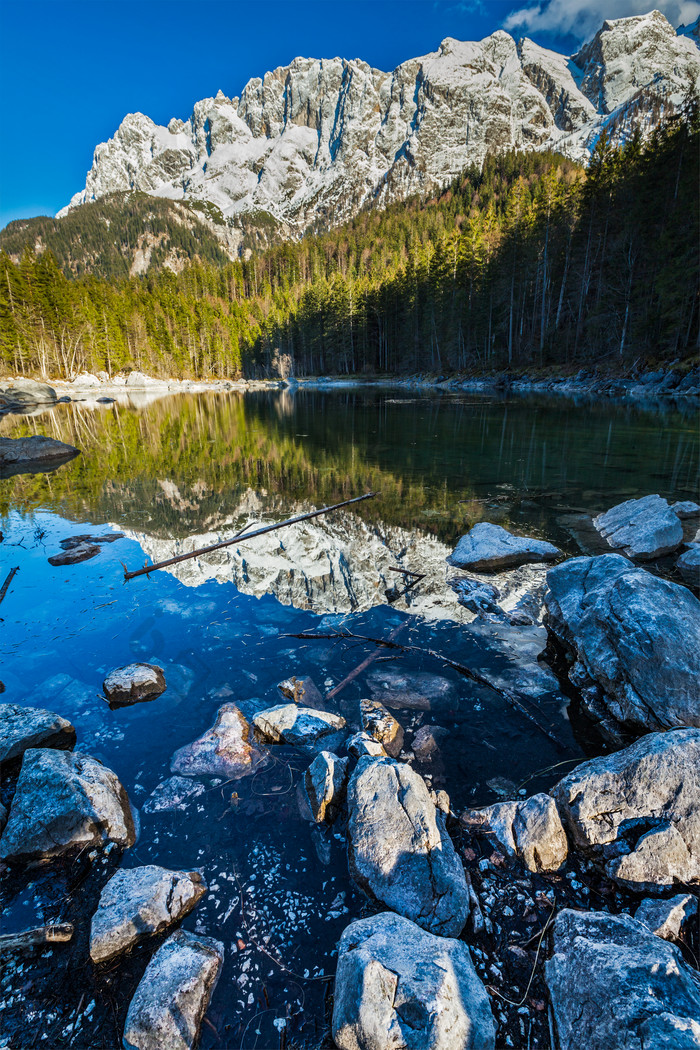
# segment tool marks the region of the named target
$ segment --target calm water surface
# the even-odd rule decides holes
[[[566,716],[567,701],[552,675],[536,663],[540,631],[453,620],[457,600],[444,579],[444,556],[468,526],[483,518],[549,539],[574,556],[594,543],[586,518],[624,499],[653,492],[678,500],[697,496],[698,442],[694,412],[558,400],[436,396],[360,391],[181,396],[144,403],[62,405],[42,415],[2,419],[0,435],[43,432],[80,446],[81,456],[51,473],[0,480],[2,579],[12,565],[21,568],[1,608],[3,700],[49,707],[74,722],[80,749],[114,768],[141,814],[141,837],[121,863],[202,869],[210,891],[184,925],[224,941],[227,959],[202,1035],[203,1047],[324,1046],[336,940],[351,919],[373,909],[348,880],[343,824],[316,829],[300,814],[297,787],[312,756],[295,748],[273,748],[274,762],[254,776],[230,783],[200,777],[202,792],[173,811],[150,812],[145,800],[170,774],[171,754],[209,728],[221,703],[235,701],[249,714],[279,702],[278,681],[307,673],[325,693],[376,648],[367,644],[289,638],[300,631],[344,629],[384,638],[403,620],[405,641],[446,654],[521,692],[560,743],[554,744],[493,691],[477,686],[428,656],[413,653],[375,662],[370,673],[437,673],[453,683],[450,699],[432,711],[396,710],[408,737],[423,723],[442,724],[451,732],[438,762],[419,769],[449,793],[454,809],[496,800],[501,777],[527,793],[546,789],[591,746]],[[85,964],[89,917],[114,858],[105,864],[83,857],[45,871],[4,874],[2,926],[9,931],[56,920],[76,923],[76,939],[10,984],[15,996],[2,1021],[12,1046],[117,1046],[130,996],[154,948],[150,944],[104,974]],[[121,562],[130,568],[230,534],[244,522],[275,520],[370,490],[380,495],[359,509],[236,551],[124,584]],[[155,702],[111,712],[99,695],[107,671],[139,658],[164,666],[169,689]],[[55,569],[47,561],[67,535],[124,531],[92,561]],[[429,575],[410,599],[388,605],[384,591],[396,582],[387,567],[398,562]],[[371,682],[363,674],[329,705],[352,722]]]

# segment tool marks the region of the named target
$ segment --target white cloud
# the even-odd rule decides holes
[[[588,39],[600,29],[604,21],[648,12],[652,7],[634,0],[548,0],[539,3],[529,4],[513,11],[504,20],[503,27],[510,32],[545,33],[560,35],[572,35],[581,41]],[[696,0],[660,0],[654,7],[663,13],[674,27],[694,22],[700,14],[700,2]]]

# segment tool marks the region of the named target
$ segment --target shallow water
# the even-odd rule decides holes
[[[178,396],[146,403],[62,405],[41,415],[2,419],[0,434],[46,433],[80,446],[82,455],[54,472],[0,480],[1,578],[14,565],[21,567],[2,605],[2,700],[48,707],[74,722],[80,749],[114,768],[141,814],[141,838],[121,863],[202,869],[210,891],[184,925],[223,940],[227,957],[202,1036],[203,1047],[320,1047],[326,1038],[336,939],[351,919],[372,909],[348,879],[343,824],[315,829],[300,813],[296,788],[312,756],[297,748],[273,748],[274,762],[234,784],[199,777],[203,790],[174,811],[148,812],[143,803],[169,775],[172,752],[205,732],[222,702],[239,702],[246,713],[280,702],[277,682],[307,673],[325,693],[377,647],[360,641],[304,640],[287,635],[344,630],[384,639],[403,621],[402,642],[447,655],[517,692],[558,744],[492,690],[474,684],[426,653],[385,654],[327,706],[357,722],[357,703],[379,674],[440,674],[452,687],[432,711],[394,709],[410,740],[420,724],[441,724],[451,731],[437,762],[416,768],[449,793],[454,810],[495,801],[501,790],[544,791],[591,746],[567,717],[567,700],[552,673],[535,659],[543,644],[543,628],[474,623],[445,580],[444,556],[467,526],[486,519],[551,540],[571,555],[596,548],[588,517],[624,499],[655,491],[672,499],[696,498],[699,445],[693,411],[533,398],[506,399],[359,391]],[[131,992],[153,951],[152,943],[104,975],[84,962],[89,918],[108,866],[85,857],[50,870],[4,875],[2,928],[9,931],[52,921],[75,921],[75,943],[38,954],[36,967],[10,979],[14,1000],[0,1015],[10,1046],[117,1046]],[[275,520],[371,490],[380,494],[353,513],[345,512],[125,584],[122,570],[226,537],[245,522]],[[99,694],[106,672],[138,658],[163,665],[169,689],[154,702],[111,711]],[[55,569],[47,561],[67,535],[124,531],[86,563]],[[391,565],[428,574],[407,596],[389,605],[385,591],[399,583]]]

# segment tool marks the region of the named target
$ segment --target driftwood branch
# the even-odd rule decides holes
[[[374,497],[377,493],[371,492],[363,495],[264,527],[251,532],[244,530],[228,540],[207,546],[160,562],[145,566],[138,570],[131,572],[124,567],[124,579],[127,581],[142,575],[148,575],[152,572],[226,547],[238,542],[243,542],[258,536],[272,532],[287,526],[306,521],[346,506],[360,502]]]
[[[561,743],[525,706],[522,700],[510,691],[497,686],[491,680],[463,664],[448,657],[434,650],[413,645],[402,644],[392,640],[360,635],[349,632],[318,633],[310,632],[303,632],[295,634],[284,634],[280,637],[290,637],[307,640],[320,639],[342,639],[363,641],[383,647],[427,655],[446,664],[476,683],[495,692],[504,699],[556,745],[561,748]]]
[[[326,701],[330,700],[340,693],[343,689],[369,666],[378,659],[381,651],[379,647],[346,676],[346,677],[325,696]],[[398,635],[407,625],[408,621],[404,621],[395,628],[389,635],[389,640],[393,641]]]
[[[16,933],[0,935],[0,952],[15,949],[22,949],[56,943],[62,943],[69,942],[73,935],[73,926],[69,924],[55,924]]]
[[[16,573],[19,571],[19,567],[15,567],[10,570],[0,591],[0,603],[2,602]]]

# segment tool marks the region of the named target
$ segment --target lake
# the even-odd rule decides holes
[[[287,390],[64,404],[36,415],[7,416],[0,421],[2,436],[44,433],[80,447],[78,458],[48,474],[22,475],[0,481],[1,577],[20,566],[1,608],[3,701],[47,707],[73,721],[78,748],[114,769],[141,813],[141,838],[122,858],[125,867],[149,863],[202,872],[210,890],[184,925],[224,941],[226,962],[203,1029],[202,1047],[318,1047],[326,1045],[337,939],[350,920],[375,909],[348,880],[343,822],[318,828],[307,821],[299,804],[299,783],[313,755],[296,747],[273,747],[269,765],[234,783],[203,777],[196,792],[167,809],[154,808],[151,792],[169,777],[172,754],[208,729],[222,703],[236,702],[247,716],[280,702],[279,681],[306,674],[326,694],[378,647],[355,638],[296,638],[302,633],[363,635],[384,640],[401,625],[406,652],[386,650],[327,705],[355,723],[360,696],[381,695],[401,676],[438,675],[444,695],[427,711],[395,699],[393,711],[406,732],[406,749],[421,724],[438,724],[450,731],[437,759],[418,768],[435,790],[447,790],[454,811],[496,801],[509,791],[545,791],[572,765],[601,746],[579,716],[569,718],[569,701],[551,670],[538,659],[545,635],[528,595],[543,589],[544,569],[525,569],[494,581],[518,622],[480,616],[462,604],[454,570],[446,574],[445,557],[468,527],[483,519],[553,542],[569,556],[601,550],[589,517],[625,499],[655,492],[672,499],[696,499],[699,451],[695,411],[690,408],[548,398],[427,394],[360,387],[338,391]],[[3,874],[2,929],[9,931],[62,920],[76,923],[76,938],[0,985],[14,999],[1,1014],[5,1037],[36,1027],[35,1046],[119,1046],[126,1008],[154,947],[148,944],[103,974],[85,963],[90,913],[117,858],[80,856],[48,868]],[[227,538],[248,523],[275,521],[371,491],[378,495],[363,504],[124,583],[123,572]],[[164,667],[168,690],[154,702],[111,711],[100,694],[106,672],[138,659]],[[56,569],[47,562],[69,535],[124,533],[85,563]],[[481,673],[497,688],[475,684],[439,659],[440,653]],[[534,721],[508,703],[498,688],[517,692]],[[396,567],[426,576],[402,595],[409,580]],[[669,558],[653,569],[674,576]]]

